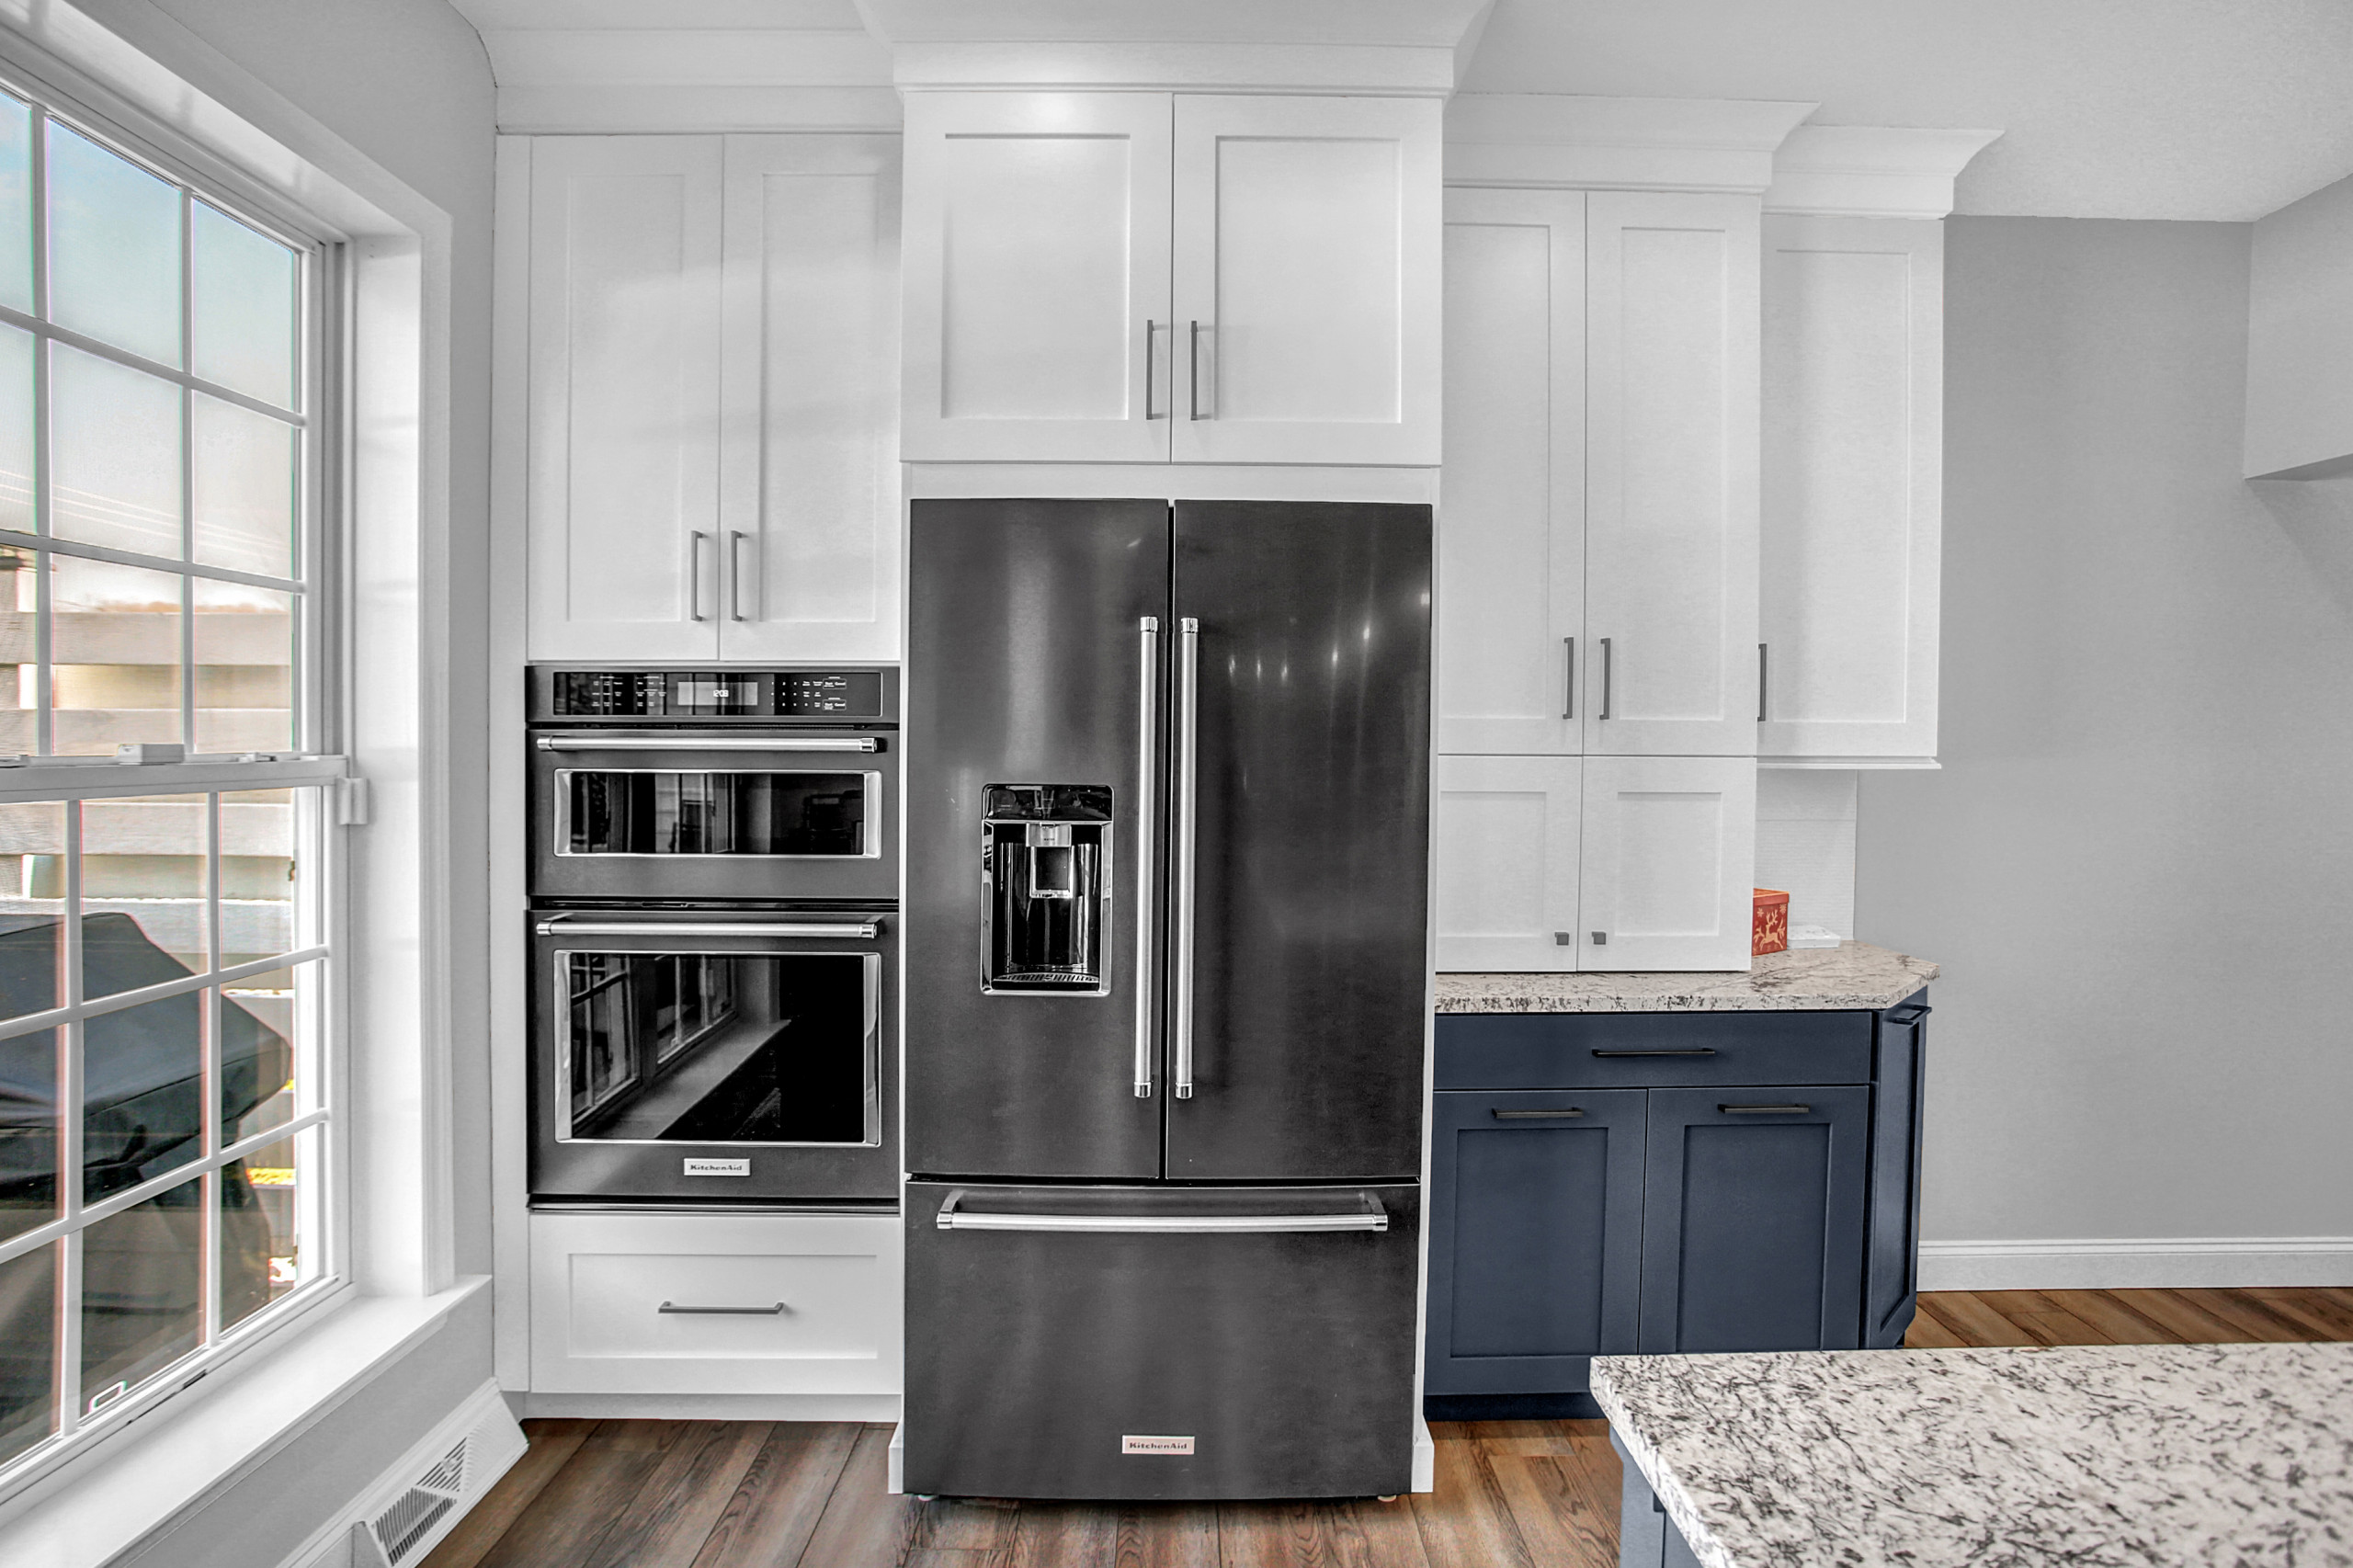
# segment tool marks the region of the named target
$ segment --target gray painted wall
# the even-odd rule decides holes
[[[1964,218],[1950,221],[1948,276],[1941,772],[1865,774],[1859,806],[1858,934],[1941,960],[1927,1099],[1925,1234],[1930,1239],[2353,1236],[2353,1034],[2342,983],[2353,936],[2353,616],[2310,538],[2301,542],[2240,475],[2250,235],[2246,225]]]

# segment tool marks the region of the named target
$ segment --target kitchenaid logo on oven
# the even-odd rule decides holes
[[[683,1175],[687,1176],[710,1176],[748,1177],[752,1174],[750,1158],[707,1158],[687,1157],[683,1159]]]
[[[1121,1453],[1126,1454],[1191,1455],[1195,1452],[1195,1437],[1191,1436],[1142,1435],[1125,1435],[1122,1438]]]

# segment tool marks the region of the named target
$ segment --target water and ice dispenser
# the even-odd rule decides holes
[[[1068,784],[995,784],[986,786],[982,833],[985,900],[983,991],[991,994],[1108,994],[1112,792],[1108,787]]]

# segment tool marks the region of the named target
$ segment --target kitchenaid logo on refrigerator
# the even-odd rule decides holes
[[[748,1177],[752,1174],[750,1158],[706,1158],[686,1157],[682,1161],[685,1176],[712,1176]]]
[[[1121,1453],[1127,1454],[1193,1455],[1196,1439],[1193,1436],[1168,1436],[1126,1435],[1122,1437]]]

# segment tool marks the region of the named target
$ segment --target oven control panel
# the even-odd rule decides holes
[[[538,666],[531,669],[530,716],[534,722],[723,722],[887,724],[896,722],[897,671],[873,668],[725,670],[635,669]]]

